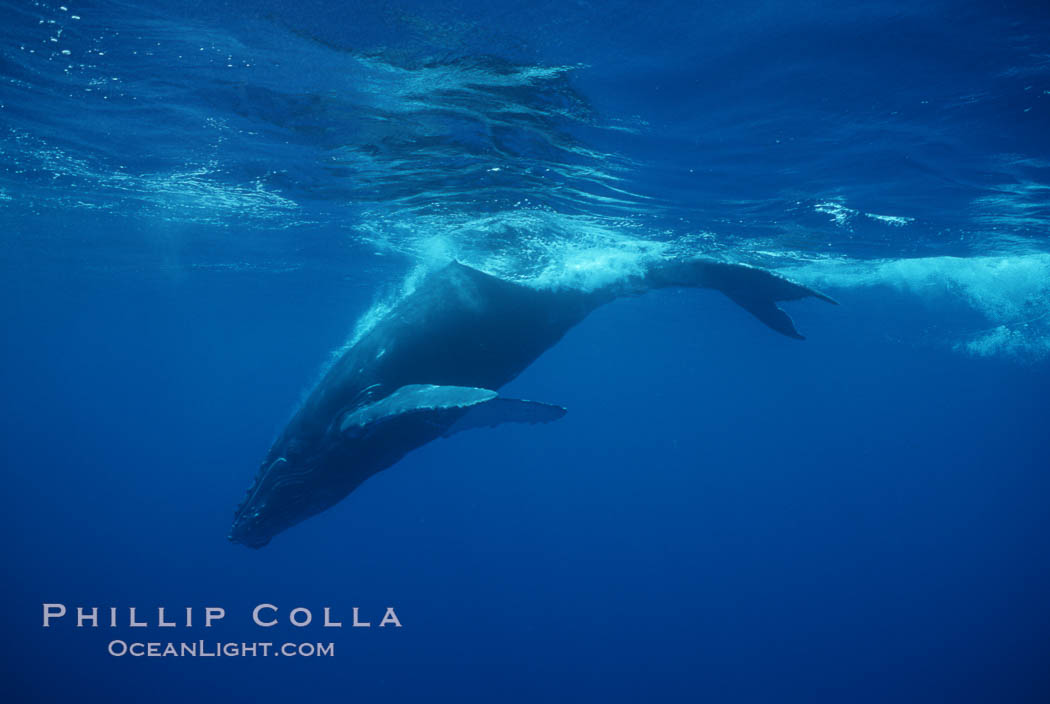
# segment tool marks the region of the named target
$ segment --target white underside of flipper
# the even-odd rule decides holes
[[[560,406],[525,400],[502,398],[494,390],[472,387],[424,385],[408,385],[398,389],[383,399],[348,414],[340,423],[339,430],[344,433],[357,434],[382,423],[413,414],[433,414],[437,418],[449,411],[466,410],[443,434],[444,438],[471,428],[492,427],[508,422],[531,423],[545,423],[561,418],[567,410]]]

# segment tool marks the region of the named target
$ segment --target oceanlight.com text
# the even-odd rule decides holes
[[[128,642],[117,639],[108,644],[107,650],[110,655],[116,657],[335,657],[334,643],[289,642],[278,644],[271,642],[209,642],[204,640],[179,642]]]

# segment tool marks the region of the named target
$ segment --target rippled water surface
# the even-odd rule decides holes
[[[959,290],[1004,344],[972,329],[957,329],[954,341],[973,351],[1042,356],[1047,352],[1047,268],[1050,78],[1045,12],[887,3],[835,9],[818,4],[751,3],[740,7],[623,3],[435,4],[174,4],[17,2],[4,4],[0,191],[13,257],[75,257],[86,266],[158,267],[154,243],[158,230],[182,267],[353,268],[363,258],[401,253],[413,261],[461,260],[511,278],[580,281],[579,267],[595,277],[645,258],[709,254],[791,270],[796,276],[836,287],[888,284],[921,294],[928,283]],[[18,226],[26,219],[98,222],[91,240]]]

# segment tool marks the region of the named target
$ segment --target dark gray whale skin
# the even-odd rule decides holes
[[[765,271],[748,266],[698,259],[653,266],[645,273],[595,291],[539,289],[503,280],[455,262],[433,273],[342,355],[319,383],[272,446],[242,504],[237,509],[229,540],[256,548],[266,545],[274,535],[336,504],[369,477],[399,461],[407,452],[453,432],[484,405],[492,409],[478,425],[493,425],[501,421],[547,422],[563,415],[564,409],[544,404],[498,399],[493,392],[512,380],[595,308],[620,296],[639,294],[656,287],[683,286],[718,289],[779,333],[801,339],[790,319],[774,302],[812,296],[834,302],[822,294]]]

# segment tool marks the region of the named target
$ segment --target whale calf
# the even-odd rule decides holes
[[[273,536],[339,502],[371,476],[391,466],[415,448],[462,431],[508,422],[547,423],[564,416],[566,409],[549,403],[501,397],[498,392],[594,309],[617,298],[668,286],[717,289],[778,333],[803,340],[788,315],[775,304],[812,296],[835,304],[828,296],[759,268],[705,259],[651,265],[644,274],[627,278],[594,291],[542,289],[504,280],[454,261],[429,275],[344,353],[315,387],[271,448],[235,514],[229,540],[255,548],[265,546]]]

